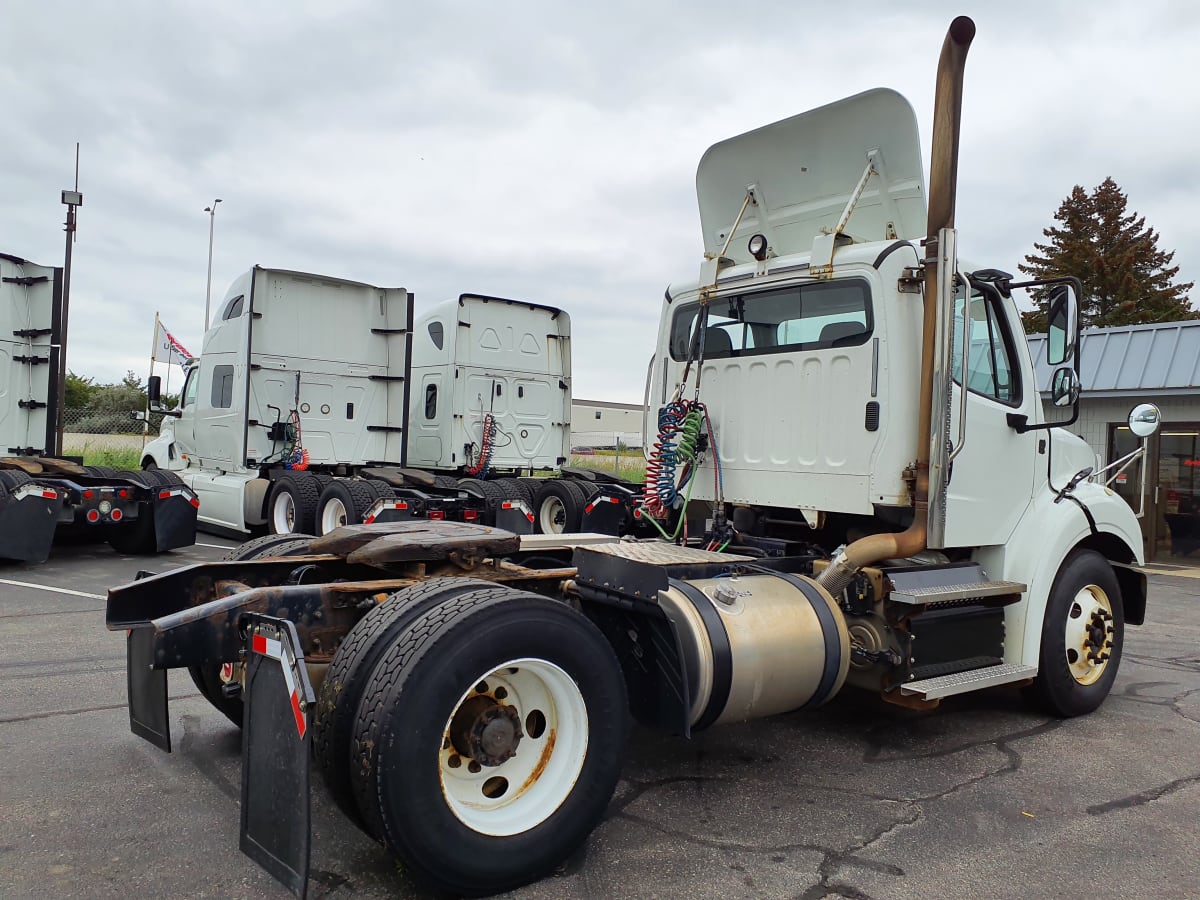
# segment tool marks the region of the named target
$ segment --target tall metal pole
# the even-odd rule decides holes
[[[212,206],[206,207],[204,211],[210,213],[210,227],[206,289],[206,302],[204,328],[207,333],[210,322],[211,288],[213,245],[216,204],[223,202],[219,197],[213,201]]]
[[[78,142],[76,146],[75,183],[74,191],[62,191],[62,203],[67,206],[67,216],[65,224],[66,240],[63,276],[59,352],[58,390],[54,455],[61,458],[63,452],[64,422],[67,364],[67,347],[69,302],[73,246],[76,229],[76,208],[82,204],[82,195],[78,192],[79,147]]]

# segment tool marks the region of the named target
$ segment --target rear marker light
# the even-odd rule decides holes
[[[86,517],[89,522],[94,523],[98,521],[100,517],[100,515],[98,511],[94,509],[87,511]]]
[[[119,509],[113,509],[111,513],[110,517],[113,522],[119,522],[123,517],[122,511]]]
[[[478,511],[471,509],[466,509],[463,514],[464,521],[476,521],[478,518]]]
[[[430,510],[427,517],[431,520],[445,520],[445,510]]]
[[[128,496],[128,492],[125,488],[118,491],[118,496],[122,499],[126,499]]]
[[[83,499],[91,499],[95,496],[94,491],[90,490],[85,490],[83,493]]]

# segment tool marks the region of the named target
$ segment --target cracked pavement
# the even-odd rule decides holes
[[[1097,714],[1063,722],[1027,711],[1015,691],[1000,689],[948,700],[934,713],[915,713],[847,689],[825,708],[704,732],[691,741],[636,730],[619,788],[601,825],[555,875],[507,896],[518,898],[929,898],[977,893],[999,898],[1067,896],[1200,897],[1200,579],[1153,575],[1147,626],[1127,628],[1125,654],[1113,693]],[[238,851],[239,733],[197,696],[185,672],[171,673],[173,755],[165,755],[129,733],[124,705],[124,639],[103,630],[103,591],[144,567],[157,569],[220,556],[219,539],[204,537],[206,544],[151,561],[121,558],[106,548],[64,547],[45,567],[0,569],[0,669],[0,897],[288,897],[286,892]],[[315,781],[311,897],[422,897],[397,863],[344,820]],[[78,593],[51,593],[11,582],[49,585]]]

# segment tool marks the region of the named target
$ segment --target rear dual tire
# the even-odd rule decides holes
[[[478,895],[511,889],[542,877],[583,841],[602,817],[619,777],[628,725],[624,680],[613,651],[596,626],[565,604],[508,588],[456,579],[451,591],[424,584],[407,592],[408,605],[388,612],[387,605],[405,599],[403,590],[372,612],[374,639],[344,644],[346,680],[322,687],[314,749],[339,806],[351,804],[365,830],[380,840],[431,887],[461,895]],[[425,589],[424,603],[414,596]]]

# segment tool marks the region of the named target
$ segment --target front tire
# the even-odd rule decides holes
[[[1107,560],[1094,550],[1080,550],[1068,557],[1055,579],[1047,605],[1043,627],[1038,677],[1025,692],[1026,699],[1037,708],[1059,717],[1072,717],[1092,712],[1101,705],[1115,681],[1122,653],[1124,625],[1122,596],[1115,574]]]
[[[526,592],[480,590],[446,601],[417,619],[384,654],[366,688],[357,716],[350,771],[360,809],[385,843],[418,877],[438,889],[470,897],[507,890],[540,878],[567,857],[601,819],[617,783],[626,741],[628,717],[623,676],[613,651],[596,626],[566,605]]]

